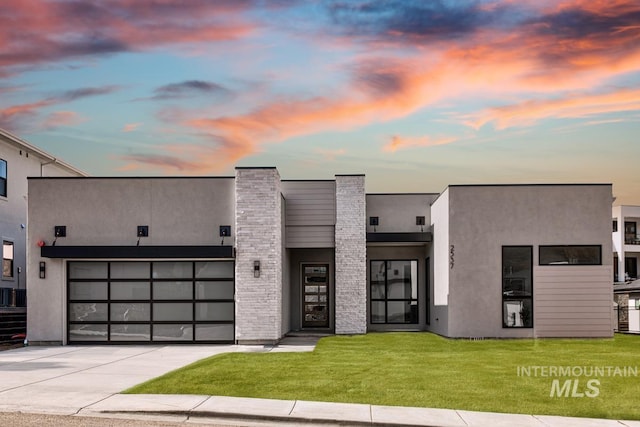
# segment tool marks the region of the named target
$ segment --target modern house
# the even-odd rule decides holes
[[[16,305],[16,290],[25,290],[27,278],[26,271],[27,203],[27,177],[32,176],[40,177],[49,176],[85,176],[83,172],[45,152],[12,134],[0,128],[0,236],[2,240],[2,275],[0,285],[0,306]]]
[[[611,278],[613,273],[610,220],[613,188],[608,184],[509,185],[454,185],[437,194],[365,194],[365,175],[337,175],[331,180],[282,180],[276,168],[236,168],[234,177],[29,178],[28,267],[29,340],[32,344],[103,343],[274,343],[291,331],[351,334],[390,330],[431,331],[449,337],[610,337],[613,329]]]
[[[640,206],[623,206],[614,206],[612,211],[613,223],[613,236],[614,270],[614,280],[618,282],[623,282],[638,279],[638,258],[640,258],[640,231],[637,226],[640,222]]]

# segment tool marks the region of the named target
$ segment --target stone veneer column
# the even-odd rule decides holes
[[[236,244],[235,287],[236,339],[238,343],[253,344],[276,343],[282,336],[282,249],[281,190],[280,177],[276,168],[236,168],[235,191],[235,213],[236,217],[235,230]],[[260,261],[260,278],[254,278],[254,261]]]
[[[361,334],[366,332],[366,235],[364,175],[336,175],[336,215],[335,238],[335,330],[336,334]]]

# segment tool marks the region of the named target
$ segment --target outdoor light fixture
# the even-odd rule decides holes
[[[54,226],[54,240],[52,244],[52,246],[56,246],[55,245],[58,237],[66,237],[66,226],[62,226],[58,225],[60,226]]]
[[[425,220],[425,216],[416,216],[416,225],[419,225],[421,228],[421,232],[425,231],[424,230]]]
[[[259,260],[255,260],[254,263],[254,278],[259,278],[260,276],[260,262]]]
[[[40,261],[42,262],[39,262],[39,277],[40,279],[44,279],[46,276],[46,264],[44,261]]]
[[[138,226],[137,227],[137,234],[138,240],[136,246],[139,246],[140,240],[140,238],[149,236],[149,226],[147,225],[140,225]]]
[[[224,245],[224,237],[229,236],[230,236],[231,232],[231,226],[225,225],[219,227],[219,234],[222,238],[221,243],[221,245]]]
[[[376,230],[376,228],[379,224],[379,217],[375,216],[376,217],[373,216],[369,217],[369,225],[374,227],[374,233]]]

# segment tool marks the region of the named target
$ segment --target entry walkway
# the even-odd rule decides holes
[[[29,347],[0,352],[0,412],[20,412],[136,418],[184,422],[234,422],[244,425],[259,423],[271,425],[287,424],[398,425],[451,426],[529,426],[546,427],[593,426],[640,427],[640,421],[593,420],[581,418],[500,414],[442,409],[391,407],[361,404],[350,404],[190,395],[123,395],[118,393],[127,388],[206,357],[229,352],[311,351],[314,347],[315,340],[297,338],[285,341],[277,347],[220,345],[188,346],[105,346]]]

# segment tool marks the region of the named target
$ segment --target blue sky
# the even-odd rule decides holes
[[[636,0],[482,1],[384,1],[119,0],[103,1],[56,0],[21,0],[0,7],[0,126],[94,175],[231,175],[235,166],[277,166],[284,179],[331,178],[337,173],[366,173],[368,192],[440,192],[447,184],[492,183],[611,182],[618,203],[640,205],[640,5]]]

